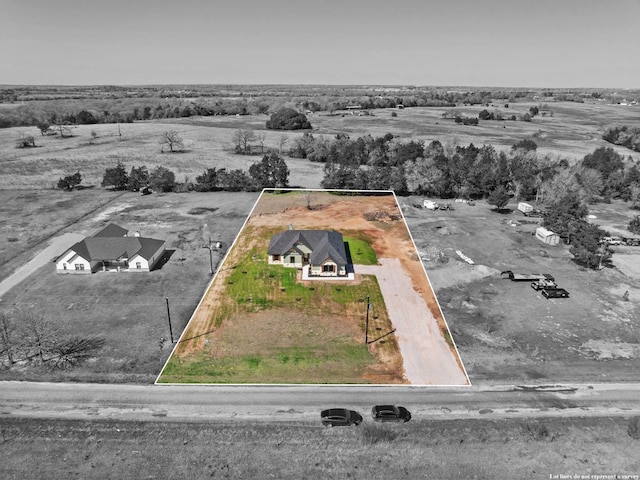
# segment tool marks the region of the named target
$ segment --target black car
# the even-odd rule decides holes
[[[562,288],[544,288],[541,292],[544,297],[548,299],[551,298],[568,298],[570,293],[566,290]]]
[[[377,405],[372,408],[372,416],[375,422],[408,422],[411,418],[411,414],[405,407],[392,405]]]
[[[328,427],[339,426],[356,426],[362,424],[363,418],[358,412],[344,408],[333,408],[331,409],[323,410],[321,413],[321,421],[323,425]]]

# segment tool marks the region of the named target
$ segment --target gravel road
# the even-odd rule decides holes
[[[423,298],[415,291],[411,279],[404,271],[399,260],[394,258],[381,258],[378,265],[354,265],[355,272],[359,274],[376,275],[392,323],[396,331],[396,335],[403,360],[406,377],[412,385],[464,385],[469,383],[465,372],[459,366],[454,353],[444,339],[433,316]]]

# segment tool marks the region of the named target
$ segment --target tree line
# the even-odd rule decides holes
[[[640,200],[640,165],[630,157],[626,159],[609,147],[599,147],[573,165],[566,159],[538,154],[535,140],[525,139],[514,144],[509,151],[499,151],[490,145],[477,146],[472,143],[466,146],[434,140],[427,145],[422,141],[403,141],[390,134],[378,137],[369,135],[352,139],[343,133],[331,138],[305,133],[294,141],[288,153],[293,157],[324,163],[324,175],[321,186],[328,189],[393,189],[400,195],[416,194],[444,198],[462,197],[472,199],[484,199],[500,187],[516,199],[550,203],[569,190],[575,192],[583,202],[590,203],[597,200],[607,201],[618,198],[637,204]]]
[[[632,127],[623,125],[621,126],[610,126],[606,128],[602,136],[603,139],[610,143],[623,146],[632,150],[640,152],[640,127]]]
[[[105,170],[101,186],[123,191],[140,191],[148,187],[157,192],[192,191],[257,191],[263,188],[284,188],[288,186],[289,169],[282,157],[275,153],[268,153],[258,162],[253,163],[250,167],[248,172],[241,169],[228,170],[224,168],[208,168],[192,182],[186,179],[184,183],[176,182],[175,173],[166,167],[158,166],[150,172],[146,166],[132,167],[127,173],[127,168],[121,161],[115,166]]]

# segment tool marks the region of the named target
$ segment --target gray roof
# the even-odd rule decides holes
[[[164,246],[164,241],[151,238],[141,237],[127,237],[128,230],[121,227],[115,224],[111,223],[91,237],[88,237],[69,248],[88,261],[111,261],[121,259],[129,259],[137,254],[148,260]]]
[[[128,234],[128,230],[117,225],[112,222],[105,227],[101,230],[93,235],[93,237],[123,237]]]
[[[148,260],[164,245],[164,241],[150,238],[138,237],[89,237],[73,245],[71,249],[84,258],[89,261],[111,261],[121,259],[128,259],[137,254]]]
[[[332,260],[339,265],[346,265],[348,262],[342,234],[335,231],[321,230],[287,230],[272,237],[268,250],[268,255],[284,255],[294,247],[297,242],[301,242],[311,250],[310,263],[316,265],[321,263],[328,259]]]

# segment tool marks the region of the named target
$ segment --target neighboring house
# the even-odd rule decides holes
[[[56,273],[89,274],[99,271],[112,271],[147,272],[153,269],[165,252],[165,241],[151,238],[141,237],[137,231],[130,237],[128,230],[114,224],[109,224],[105,228],[93,235],[75,244],[56,259]]]
[[[348,259],[342,234],[334,231],[320,230],[288,230],[273,236],[268,249],[268,263],[301,269],[307,266],[309,267],[309,276],[347,276],[347,269]]]

